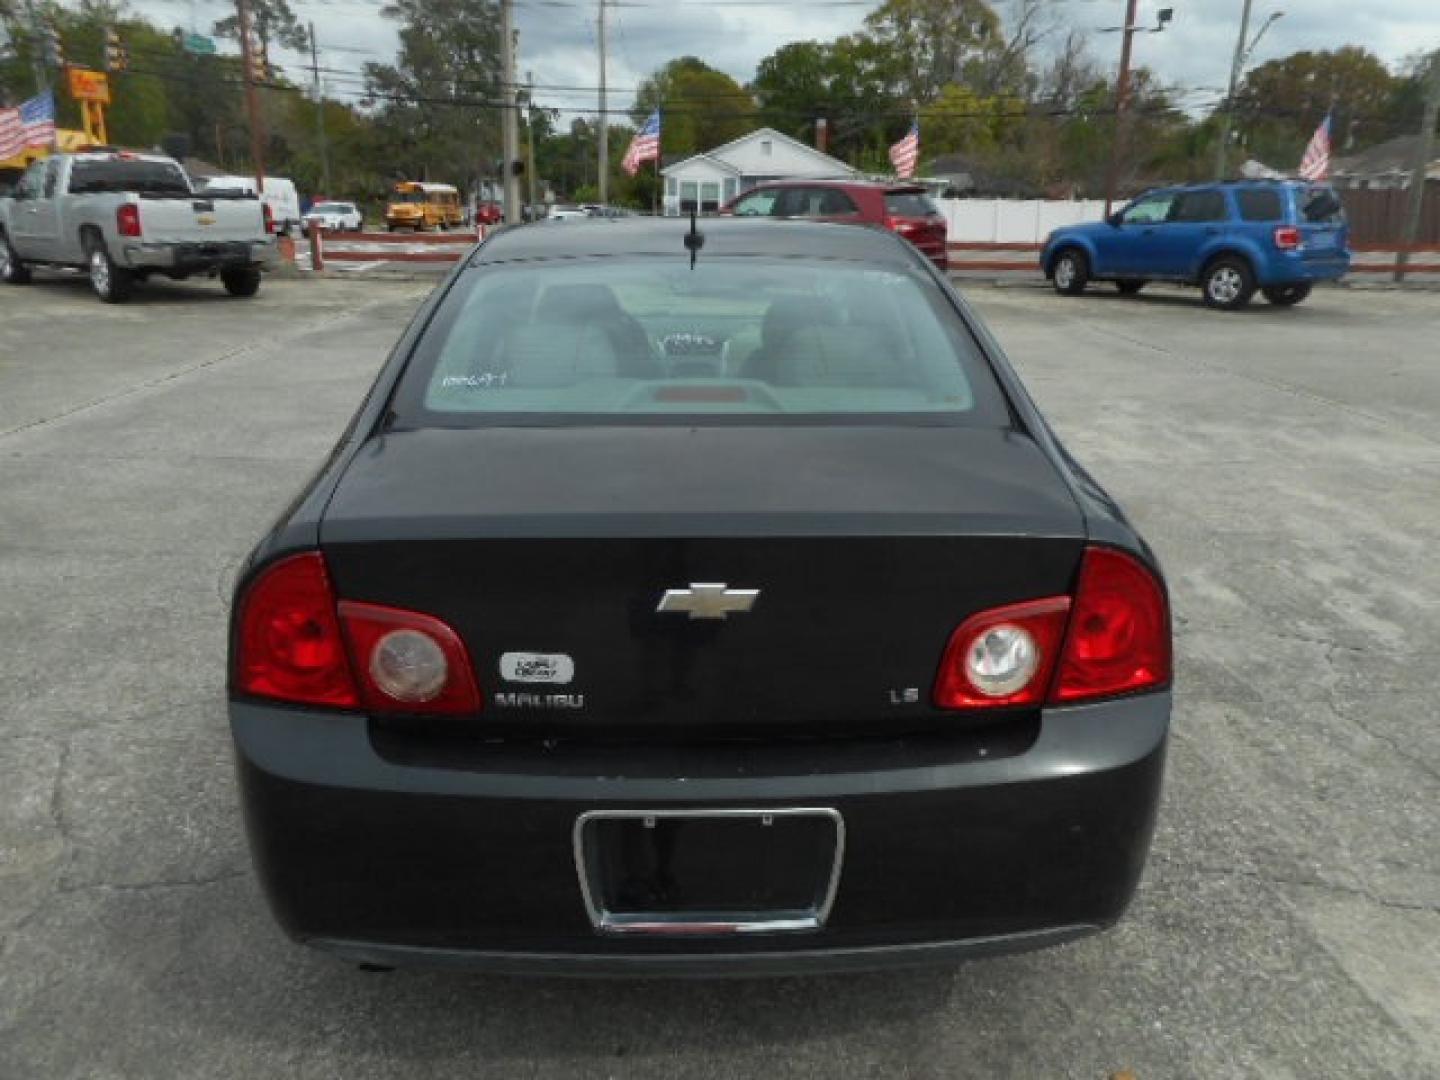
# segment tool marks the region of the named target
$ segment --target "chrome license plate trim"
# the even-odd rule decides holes
[[[573,858],[583,901],[593,927],[603,933],[666,936],[695,936],[818,931],[826,924],[837,894],[844,860],[846,837],[844,817],[833,807],[715,808],[594,810],[579,814],[572,829]],[[835,830],[835,847],[830,873],[819,902],[813,909],[794,912],[777,912],[774,918],[755,918],[634,913],[615,914],[604,910],[592,891],[585,853],[585,833],[588,823],[601,820],[650,820],[684,818],[756,818],[761,820],[799,816],[821,817],[831,821]]]

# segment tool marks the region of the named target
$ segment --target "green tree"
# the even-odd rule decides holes
[[[252,31],[260,46],[263,55],[268,61],[272,55],[272,46],[278,46],[302,53],[309,49],[309,34],[286,0],[250,0]],[[218,37],[237,41],[241,38],[238,12],[215,22],[212,31]]]
[[[1379,58],[1361,47],[1348,46],[1332,51],[1302,51],[1261,65],[1248,72],[1236,96],[1236,128],[1251,155],[1278,167],[1293,167],[1320,121],[1333,108],[1332,139],[1339,151],[1366,146],[1398,134],[1396,96],[1400,83]]]
[[[492,106],[500,95],[499,12],[493,0],[397,0],[381,9],[382,16],[400,23],[400,49],[393,64],[368,63],[365,68],[367,93],[376,110],[376,131],[390,147],[386,171],[390,176],[459,182],[493,173],[500,142],[500,111]]]
[[[944,86],[952,82],[977,81],[982,77],[986,56],[1005,46],[1000,19],[985,0],[888,0],[864,20],[868,35],[888,52],[899,72],[898,93],[918,105],[933,100]]]
[[[691,55],[671,61],[643,82],[638,91],[632,115],[638,126],[657,106],[662,112],[662,152],[667,160],[714,148],[741,136],[756,126],[757,112],[754,100],[735,80]]]

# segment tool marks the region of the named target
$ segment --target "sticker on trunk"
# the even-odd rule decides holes
[[[551,684],[560,685],[569,684],[574,678],[575,667],[573,659],[569,655],[520,652],[506,652],[500,657],[500,671],[503,679],[510,682]]]

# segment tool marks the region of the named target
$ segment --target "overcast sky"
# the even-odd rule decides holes
[[[626,0],[607,11],[611,107],[627,107],[640,80],[673,57],[692,53],[744,83],[752,77],[759,60],[789,41],[831,38],[855,30],[878,3],[850,0]],[[1349,44],[1364,45],[1393,66],[1418,50],[1440,49],[1440,0],[1254,0],[1252,34],[1271,12],[1285,10],[1252,54],[1251,65],[1302,49],[1331,49]],[[1153,26],[1158,8],[1174,7],[1175,19],[1164,33],[1136,35],[1135,63],[1152,67],[1166,84],[1191,91],[1181,102],[1193,108],[1207,104],[1224,91],[1243,0],[1140,0],[1141,22]],[[561,121],[594,106],[597,79],[596,18],[599,0],[516,0],[516,20],[520,35],[520,74],[533,71],[540,102],[566,110]],[[366,60],[387,60],[395,46],[395,26],[378,15],[381,0],[290,0],[298,13],[315,23],[323,67],[358,71]],[[1124,0],[1050,0],[1056,24],[1094,32],[1091,48],[1101,61],[1112,66],[1118,61],[1120,35],[1097,32],[1123,18]],[[201,31],[234,8],[224,0],[133,0],[136,8],[163,25],[189,24],[192,10]],[[335,74],[326,88],[336,96],[356,97],[359,81]],[[1010,0],[991,0],[1004,16]],[[292,79],[303,74],[291,67]]]

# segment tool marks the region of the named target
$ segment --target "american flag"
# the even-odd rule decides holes
[[[55,139],[55,115],[54,100],[51,93],[47,92],[23,102],[18,108],[0,109],[0,159],[14,157],[27,148],[52,146]]]
[[[906,179],[914,175],[919,155],[919,135],[918,121],[913,123],[907,134],[899,141],[889,148],[889,157],[899,178]]]
[[[1328,113],[1316,130],[1304,152],[1298,171],[1300,177],[1312,181],[1324,181],[1328,176],[1331,147],[1330,137],[1331,117]]]
[[[633,138],[622,161],[622,166],[629,175],[634,176],[642,164],[648,161],[658,161],[660,157],[660,144],[661,122],[659,109],[653,112]]]

